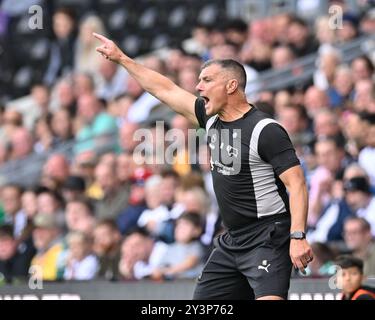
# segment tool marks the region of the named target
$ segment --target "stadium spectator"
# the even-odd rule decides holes
[[[118,178],[116,174],[115,166],[111,166],[103,163],[102,164],[98,164],[95,170],[95,174],[96,180],[103,192],[103,198],[98,200],[97,201],[95,207],[95,215],[99,220],[104,219],[116,219],[122,210],[126,209],[129,196],[129,191],[127,186],[121,188]]]
[[[114,140],[109,138],[117,132],[117,126],[114,118],[102,110],[100,103],[94,94],[85,94],[78,97],[78,114],[83,122],[83,125],[77,133],[76,137],[77,143],[75,146],[75,153],[78,154],[86,151],[90,151],[97,149],[103,152],[108,150],[113,150],[114,146],[109,143]]]
[[[151,274],[151,279],[158,280],[164,279],[187,278],[196,278],[200,273],[203,267],[202,262],[203,250],[199,241],[202,231],[202,221],[200,213],[186,212],[177,219],[175,231],[175,242],[168,245],[166,251],[155,267]]]
[[[356,214],[358,216],[366,219],[370,224],[372,233],[375,237],[375,215],[373,214],[375,209],[375,196],[371,194],[371,190],[368,181],[367,177],[359,176],[361,177],[354,177],[349,180],[345,182],[344,187],[346,194],[346,200],[349,205]]]
[[[362,285],[365,278],[363,271],[363,261],[358,258],[350,256],[341,256],[337,258],[336,263],[341,269],[337,274],[337,283],[341,288],[342,295],[341,300],[375,300],[375,290],[374,288]]]
[[[44,82],[48,85],[52,85],[58,77],[65,75],[73,69],[74,65],[74,49],[76,37],[75,34],[75,22],[76,18],[73,9],[61,8],[56,10],[52,18],[53,22],[53,31],[55,38],[51,44],[50,53],[50,57],[47,69],[44,78]]]
[[[97,271],[99,266],[97,258],[91,253],[91,240],[88,235],[77,231],[76,232],[72,232],[67,235],[67,244],[68,246],[67,251],[66,264],[64,274],[64,280],[91,280],[95,278]]]
[[[93,234],[93,251],[98,258],[100,267],[97,276],[108,280],[117,280],[119,277],[119,267],[120,255],[121,235],[117,227],[115,222],[111,220],[102,220],[96,225]]]
[[[22,205],[21,200],[22,192],[22,188],[17,185],[9,184],[2,187],[1,192],[1,201],[4,212],[4,223],[13,226],[14,235],[17,239],[20,236],[27,223],[27,218],[25,213],[21,211]]]
[[[75,198],[67,202],[65,212],[65,221],[68,231],[79,232],[83,233],[87,236],[92,236],[96,224],[96,220],[94,216],[94,207],[88,199],[82,198]]]
[[[82,19],[78,27],[78,36],[76,44],[76,48],[74,54],[74,71],[81,73],[89,73],[95,76],[99,76],[99,68],[100,64],[103,59],[99,56],[93,54],[94,50],[97,45],[97,41],[92,38],[92,33],[95,32],[106,33],[104,25],[102,21],[98,16],[90,14]]]
[[[166,248],[165,244],[161,242],[155,242],[144,229],[135,229],[128,234],[123,241],[121,247],[121,258],[119,262],[119,268],[121,276],[124,280],[141,279],[149,276],[153,266],[155,265]]]
[[[344,225],[344,235],[345,243],[347,247],[355,257],[362,259],[364,263],[364,275],[369,276],[375,275],[375,247],[372,241],[371,227],[369,223],[363,218],[355,217],[347,219]]]
[[[13,283],[25,281],[29,274],[29,268],[31,260],[35,253],[35,250],[30,250],[26,251],[23,247],[18,245],[18,241],[14,238],[12,227],[4,225],[0,227],[0,275],[2,276],[6,283]]]
[[[39,213],[33,219],[34,224],[33,237],[34,245],[37,251],[36,255],[32,259],[31,264],[34,268],[35,274],[38,279],[42,279],[45,281],[55,281],[63,278],[65,261],[63,260],[64,255],[65,245],[62,238],[61,229],[55,215]]]

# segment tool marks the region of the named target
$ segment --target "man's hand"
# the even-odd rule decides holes
[[[309,244],[306,239],[296,240],[298,239],[291,239],[290,242],[290,255],[294,268],[298,269],[304,274],[306,274],[305,268],[307,267],[308,263],[312,261],[313,259],[313,253],[311,248]]]
[[[125,55],[117,45],[111,40],[107,38],[102,35],[96,33],[92,33],[94,37],[101,41],[101,46],[97,47],[96,50],[97,51],[102,54],[105,58],[110,60],[116,63],[120,63],[121,60]]]

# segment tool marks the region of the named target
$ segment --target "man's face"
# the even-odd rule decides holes
[[[321,141],[317,143],[315,148],[317,159],[318,164],[327,168],[329,171],[334,172],[339,169],[341,160],[341,158],[337,148],[334,142],[330,141]]]
[[[94,239],[93,249],[96,254],[100,256],[104,255],[105,254],[114,247],[118,240],[118,233],[113,231],[111,228],[105,225],[100,225],[95,228],[93,237]]]
[[[206,115],[211,116],[217,114],[225,104],[227,100],[227,94],[226,87],[227,81],[226,74],[220,66],[216,64],[212,64],[201,71],[199,78],[199,82],[196,88],[200,95],[205,101],[205,105]]]
[[[1,199],[4,209],[7,214],[12,215],[16,214],[19,209],[20,211],[21,204],[19,191],[15,188],[11,187],[5,187],[2,192],[1,195]]]
[[[6,236],[7,237],[1,237],[0,240],[0,261],[5,261],[10,259],[11,258],[12,258],[16,251],[16,241],[10,237]]]
[[[371,233],[364,231],[361,222],[356,220],[349,220],[345,223],[344,228],[344,239],[348,249],[353,250],[358,250],[362,248],[363,246],[367,246],[369,242],[370,240],[371,242]]]
[[[363,279],[363,275],[359,270],[357,267],[350,267],[352,268],[341,269],[338,273],[337,282],[338,280],[338,285],[342,287],[342,289],[343,293],[347,295],[351,294],[357,290],[361,286]]]
[[[367,206],[368,202],[368,194],[362,191],[358,190],[348,190],[345,195],[345,198],[350,207],[355,211],[356,211]]]
[[[57,236],[57,230],[54,228],[50,228],[38,227],[34,229],[33,234],[33,239],[34,245],[37,250],[44,250],[48,248],[48,247],[51,243]]]

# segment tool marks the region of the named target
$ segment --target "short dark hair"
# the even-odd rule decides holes
[[[356,221],[360,222],[362,230],[365,231],[370,232],[371,230],[371,226],[369,222],[364,218],[356,216],[349,216],[346,220],[345,218],[345,223],[349,221]]]
[[[350,268],[355,267],[359,270],[362,275],[363,273],[363,260],[360,259],[356,257],[349,255],[341,255],[336,259],[335,264],[342,268],[342,269],[346,269]]]
[[[3,225],[1,226],[0,227],[0,239],[5,238],[10,238],[14,239],[13,232],[13,227],[10,225]]]
[[[198,228],[202,228],[203,227],[203,223],[201,214],[197,212],[191,211],[187,211],[189,212],[185,212],[177,219],[180,220],[184,220],[188,221],[194,225],[194,227]]]
[[[91,200],[88,198],[81,196],[83,197],[78,197],[74,199],[67,202],[67,204],[72,203],[78,203],[86,207],[86,208],[91,216],[94,216],[95,211],[95,207]]]
[[[238,79],[239,87],[243,90],[245,90],[246,85],[247,81],[246,73],[243,65],[237,61],[232,59],[212,59],[214,60],[209,60],[202,65],[201,70],[202,70],[211,65],[215,64],[220,65],[223,69],[227,69],[230,70],[235,73],[236,77],[237,81]]]
[[[95,227],[96,228],[100,226],[105,226],[109,228],[111,230],[115,232],[119,232],[119,229],[115,220],[109,218],[105,218],[99,221],[98,221]]]

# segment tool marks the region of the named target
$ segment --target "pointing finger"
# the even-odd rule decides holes
[[[94,37],[103,42],[106,43],[110,40],[109,39],[105,37],[104,36],[94,32],[93,35]]]

